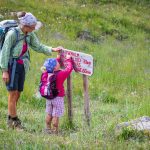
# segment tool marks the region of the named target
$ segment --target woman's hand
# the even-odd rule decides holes
[[[2,78],[6,85],[9,81],[9,75],[8,71],[4,71],[2,75]]]
[[[52,48],[52,52],[58,52],[62,50],[63,49],[65,49],[61,46],[54,48]]]

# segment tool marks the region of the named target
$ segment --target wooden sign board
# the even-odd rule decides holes
[[[63,63],[66,58],[67,53],[69,55],[71,55],[74,64],[73,65],[75,71],[82,74],[89,76],[91,76],[93,73],[93,57],[91,55],[80,52],[70,50],[66,49],[63,49],[61,52],[61,60]],[[65,65],[64,63],[63,65]]]

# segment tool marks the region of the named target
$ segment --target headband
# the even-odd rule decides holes
[[[30,13],[26,13],[25,16],[18,18],[20,22],[21,25],[25,25],[29,26],[36,25],[37,24],[37,20],[35,16]]]

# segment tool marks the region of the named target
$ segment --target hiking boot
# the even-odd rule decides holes
[[[25,127],[22,126],[21,121],[18,117],[11,118],[9,115],[8,118],[7,122],[8,128],[17,129],[15,130],[21,131],[25,130]]]

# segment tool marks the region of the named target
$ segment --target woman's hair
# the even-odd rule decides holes
[[[17,18],[20,18],[25,16],[26,14],[26,12],[17,12]]]
[[[26,14],[26,12],[22,11],[20,12],[12,12],[11,15],[14,19],[14,20],[18,20],[19,23],[19,18],[24,17]]]
[[[18,24],[20,24],[19,19],[20,18],[25,16],[26,14],[27,13],[23,11],[21,12],[17,12],[15,18],[17,20]]]

